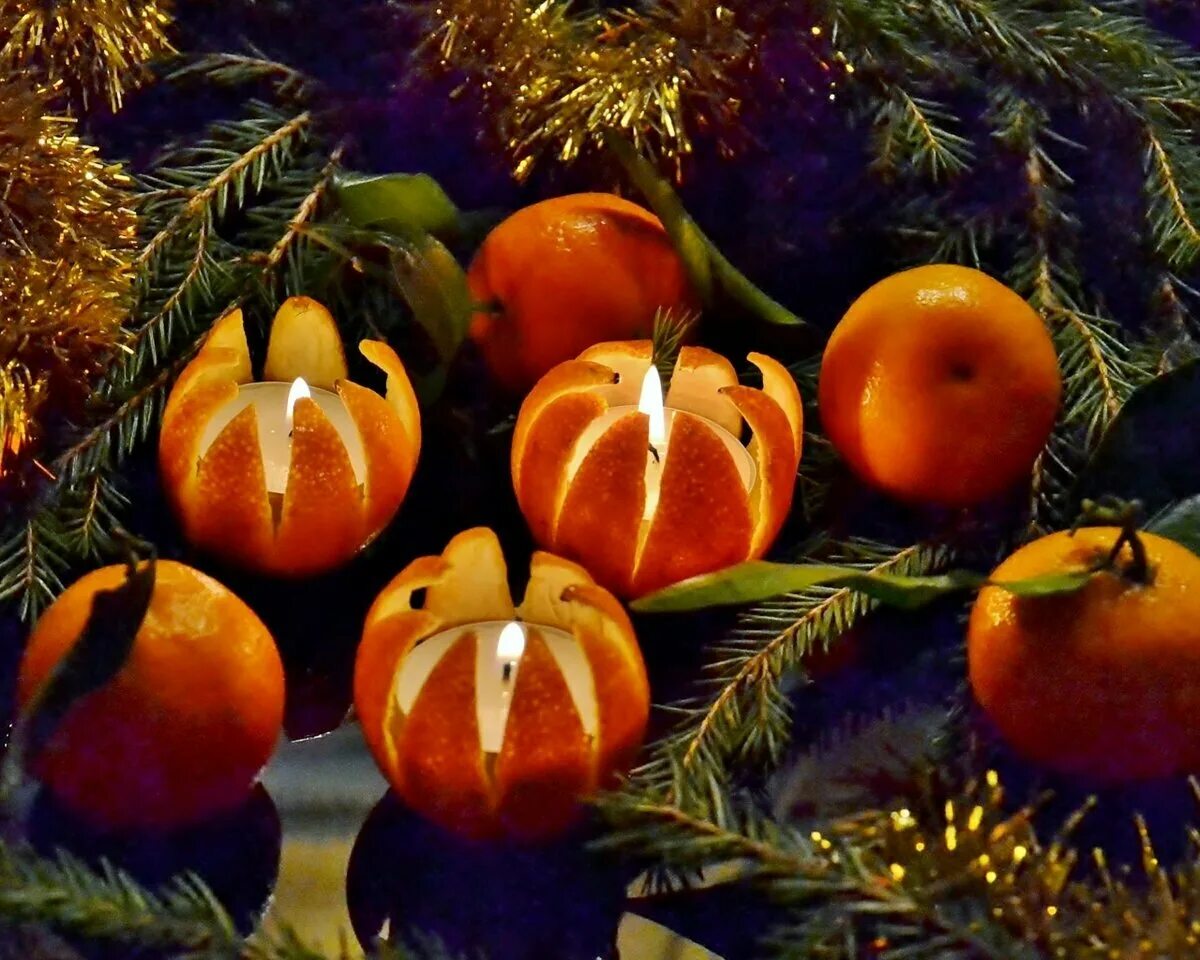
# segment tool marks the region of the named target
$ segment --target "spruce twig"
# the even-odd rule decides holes
[[[658,744],[654,758],[638,772],[638,782],[665,787],[666,799],[685,809],[708,810],[719,798],[712,787],[731,782],[733,761],[751,765],[776,760],[788,739],[790,719],[780,683],[786,673],[802,668],[804,657],[818,644],[825,648],[875,604],[869,598],[849,588],[821,588],[763,603],[742,615],[732,633],[714,648],[709,670],[717,692],[697,705],[684,702],[673,709],[685,717],[680,727]],[[899,550],[855,544],[848,546],[849,561],[876,573],[915,575],[932,572],[949,560],[948,549],[919,543]]]

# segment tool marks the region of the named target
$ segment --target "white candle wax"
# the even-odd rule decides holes
[[[406,657],[399,670],[395,690],[398,706],[405,713],[411,711],[419,693],[437,664],[455,642],[466,634],[474,633],[476,645],[475,706],[482,751],[496,755],[501,749],[524,649],[524,634],[533,628],[546,643],[562,674],[586,733],[590,738],[597,735],[598,720],[595,687],[590,665],[576,638],[568,632],[551,626],[517,624],[512,621],[487,621],[450,628],[421,641]],[[513,629],[522,631],[521,643],[512,645]]]
[[[282,495],[286,490],[291,458],[291,420],[288,416],[288,396],[294,384],[287,382],[265,381],[239,385],[238,395],[215,414],[207,425],[200,443],[201,458],[227,424],[248,405],[255,407],[267,492]],[[309,393],[339,434],[346,448],[357,482],[363,484],[366,474],[365,455],[361,436],[342,400],[335,392],[309,386]]]
[[[632,413],[640,413],[649,418],[649,441],[645,471],[645,485],[646,495],[642,519],[647,520],[653,516],[660,498],[662,474],[670,451],[670,437],[676,417],[685,412],[703,421],[731,454],[743,488],[748,492],[753,489],[757,475],[755,460],[739,439],[717,422],[703,415],[663,406],[660,376],[655,367],[651,365],[644,376],[639,404],[619,404],[611,407],[602,415],[588,425],[576,446],[576,453],[568,469],[568,476],[572,477],[591,448],[616,421]]]

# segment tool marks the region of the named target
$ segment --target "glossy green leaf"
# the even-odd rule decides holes
[[[929,576],[907,576],[871,573],[845,566],[812,564],[786,564],[763,561],[750,561],[717,572],[689,579],[634,601],[631,608],[640,612],[682,612],[721,606],[746,604],[818,586],[849,588],[863,593],[889,606],[905,609],[916,609],[946,595],[992,584],[1020,596],[1041,597],[1073,592],[1081,588],[1095,573],[1090,570],[1065,571],[1017,581],[991,583],[983,575],[968,571],[955,571]]]
[[[409,174],[364,175],[348,172],[339,174],[334,181],[335,193],[342,210],[354,226],[379,228],[407,236],[428,233],[443,237],[454,237],[460,233],[462,224],[459,210],[435,179],[423,173]]]
[[[154,589],[156,574],[155,562],[151,560],[135,567],[131,565],[125,581],[115,589],[99,591],[94,595],[89,617],[78,639],[47,677],[15,724],[3,762],[2,784],[5,796],[20,782],[26,759],[37,755],[51,737],[61,721],[77,701],[107,684],[120,670],[131,652],[136,634],[147,612]]]
[[[426,234],[392,252],[392,264],[397,285],[416,321],[428,334],[442,363],[447,365],[456,355],[469,327],[473,308],[465,273],[451,252],[436,237]]]
[[[1200,554],[1200,495],[1175,503],[1150,520],[1145,526],[1146,531],[1174,540],[1196,553]]]
[[[1078,497],[1097,499],[1107,494],[1127,500],[1139,499],[1150,512],[1200,493],[1200,429],[1197,425],[1196,411],[1200,410],[1200,361],[1190,361],[1151,381],[1134,392],[1106,431],[1094,455],[1080,478]]]

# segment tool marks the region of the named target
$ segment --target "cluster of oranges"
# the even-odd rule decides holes
[[[949,508],[977,506],[1026,482],[1056,420],[1062,388],[1055,349],[1040,318],[1018,294],[977,270],[938,264],[901,272],[876,284],[854,302],[827,342],[817,397],[822,426],[850,469],[863,481],[899,501]],[[1021,599],[992,586],[980,592],[969,626],[970,677],[979,702],[1013,746],[1034,760],[1072,772],[1116,780],[1200,768],[1200,746],[1188,730],[1200,701],[1200,666],[1193,625],[1200,622],[1200,559],[1177,545],[1143,534],[1147,557],[1135,579],[1111,556],[1106,571],[1070,597]],[[128,662],[112,682],[74,707],[39,760],[39,773],[67,804],[100,823],[165,825],[192,820],[236,802],[265,763],[280,732],[284,691],[281,661],[265,626],[234,594],[195,570],[164,560],[152,602]],[[598,342],[648,336],[658,311],[695,308],[685,270],[659,220],[634,204],[606,194],[584,194],[538,203],[513,215],[487,237],[468,273],[478,312],[470,332],[499,385],[514,391],[526,390],[553,367]],[[20,696],[26,702],[79,636],[96,592],[116,585],[121,567],[91,573],[71,587],[45,615],[31,637],[21,671]],[[1076,535],[1056,534],[1021,548],[995,572],[999,581],[1098,563],[1123,534],[1118,529],[1092,528]],[[189,745],[200,738],[223,743],[219,770]],[[596,603],[620,610],[606,594]]]

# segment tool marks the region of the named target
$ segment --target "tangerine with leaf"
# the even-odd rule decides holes
[[[599,342],[649,338],[658,311],[688,312],[695,304],[684,266],[660,221],[649,211],[621,197],[603,193],[580,193],[548,199],[519,210],[499,224],[486,237],[468,270],[468,286],[478,307],[469,330],[496,382],[514,392],[526,390],[557,364],[574,358],[583,350]]]
[[[1070,570],[1093,569],[1095,573],[1077,592],[1043,597],[1020,597],[993,585],[983,588],[971,612],[967,640],[969,674],[974,696],[1005,741],[1022,757],[1055,771],[1104,783],[1141,781],[1200,769],[1200,558],[1181,545],[1126,524],[1052,533],[1021,547],[998,566],[990,579],[1005,582]]]
[[[254,781],[271,754],[282,730],[284,675],[280,656],[267,628],[244,602],[217,581],[182,563],[159,559],[149,605],[124,663],[103,686],[74,700],[33,759],[33,771],[66,809],[94,826],[107,829],[145,828],[164,829],[194,823],[233,808],[246,798]],[[98,593],[116,590],[126,579],[126,567],[115,565],[93,570],[71,585],[43,614],[30,636],[18,674],[18,702],[24,711],[56,667],[80,639]]]
[[[1018,294],[981,271],[951,264],[934,264],[897,273],[875,284],[855,301],[834,330],[824,353],[819,382],[819,410],[827,435],[854,472],[867,483],[905,502],[964,508],[988,500],[1026,479],[1048,438],[1058,410],[1062,384],[1055,349],[1040,317]]]

